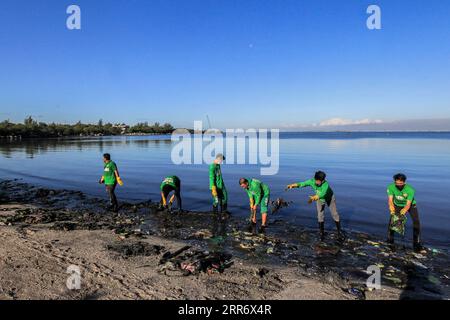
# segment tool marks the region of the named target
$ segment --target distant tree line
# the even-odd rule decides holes
[[[151,125],[146,122],[137,124],[133,126],[129,126],[125,124],[117,124],[105,123],[101,120],[96,124],[85,124],[78,122],[75,124],[64,124],[37,122],[32,117],[28,117],[21,123],[13,123],[8,120],[0,122],[0,137],[10,137],[8,136],[27,138],[40,137],[44,138],[53,137],[86,136],[119,135],[132,134],[168,134],[173,132],[174,127],[167,123],[161,126],[158,122]]]
[[[144,123],[139,123],[135,125],[128,128],[128,133],[135,133],[140,134],[138,133],[153,134],[163,134],[172,133],[175,129],[172,125],[168,123],[161,125],[157,122],[152,125],[149,125],[148,122],[142,122]]]

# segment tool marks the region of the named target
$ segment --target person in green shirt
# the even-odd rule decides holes
[[[161,203],[162,208],[166,209],[170,209],[176,197],[178,205],[178,208],[180,212],[182,211],[181,188],[181,180],[176,176],[167,176],[162,182],[160,186],[161,196]],[[167,199],[171,192],[174,192],[169,201],[169,206],[167,203]]]
[[[221,212],[227,212],[228,194],[224,183],[222,174],[221,169],[221,165],[225,159],[222,153],[217,155],[214,161],[209,167],[209,185],[213,200],[213,212],[218,214],[218,206],[220,205]]]
[[[334,193],[326,179],[326,172],[318,171],[312,179],[306,181],[293,184],[287,186],[288,189],[311,187],[315,191],[315,195],[309,197],[308,203],[316,202],[320,235],[321,242],[325,239],[324,224],[324,217],[325,207],[327,206],[330,208],[331,214],[335,222],[338,234],[338,237],[341,241],[343,239],[341,229],[340,217],[338,213],[336,203],[336,199]]]
[[[394,244],[394,231],[390,227],[393,216],[397,214],[404,215],[410,214],[413,222],[413,245],[416,252],[422,251],[423,249],[420,238],[420,220],[415,197],[415,189],[406,183],[407,177],[403,173],[399,173],[393,176],[394,182],[387,187],[388,200],[388,204],[391,216],[390,217],[388,236],[387,242],[392,245]]]
[[[121,186],[123,183],[120,177],[118,169],[116,163],[112,161],[109,153],[105,153],[103,156],[104,168],[103,174],[99,182],[101,184],[105,184],[107,193],[108,193],[110,201],[110,207],[108,208],[114,212],[118,212],[118,203],[117,198],[115,194],[115,190],[118,182]]]
[[[267,225],[267,219],[268,209],[270,198],[270,190],[268,186],[259,180],[252,178],[253,179],[242,178],[239,180],[239,184],[247,193],[249,198],[250,204],[251,216],[250,223],[254,226],[256,226],[257,218],[256,220],[257,208],[260,205],[260,209],[262,218],[262,224],[260,229],[260,233],[264,232]]]

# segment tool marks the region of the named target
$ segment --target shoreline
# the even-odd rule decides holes
[[[332,130],[328,131],[324,130],[320,131],[298,131],[280,130],[280,134],[450,134],[450,130]],[[16,141],[39,140],[47,140],[45,139],[54,140],[65,139],[69,140],[102,138],[125,137],[134,137],[157,136],[165,136],[170,135],[174,132],[168,132],[164,133],[131,133],[111,135],[83,135],[79,136],[75,135],[61,136],[47,136],[49,137],[41,136],[32,137],[12,136],[0,136],[0,141]],[[177,130],[188,130],[192,135],[195,132],[191,129],[178,128]],[[204,130],[201,134],[205,134]]]
[[[329,232],[325,244],[318,243],[315,230],[289,227],[276,214],[266,234],[262,235],[247,231],[245,222],[232,216],[217,216],[204,212],[189,212],[174,214],[157,211],[155,202],[123,203],[118,215],[105,211],[107,203],[104,199],[89,197],[78,191],[51,190],[9,180],[0,182],[0,258],[0,299],[174,299],[178,300],[217,299],[248,299],[252,300],[281,299],[449,299],[449,261],[447,252],[429,252],[425,255],[412,255],[410,248],[400,248],[395,252],[387,251],[384,244],[366,234],[349,232],[345,243],[337,245],[333,232]],[[381,290],[370,291],[365,285],[367,265],[376,264],[382,265],[383,285]],[[81,290],[67,290],[67,269],[71,264],[81,268]]]

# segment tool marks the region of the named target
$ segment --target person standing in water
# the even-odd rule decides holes
[[[181,190],[181,180],[176,176],[170,176],[165,178],[162,182],[160,186],[161,194],[161,201],[160,205],[161,205],[163,209],[168,209],[170,210],[176,197],[178,205],[178,209],[181,213],[182,209]],[[174,193],[169,200],[169,204],[167,204],[167,199],[169,195],[173,191]]]
[[[220,204],[220,209],[222,213],[227,212],[228,194],[224,183],[222,174],[221,169],[221,165],[225,159],[222,153],[217,155],[214,161],[209,167],[209,180],[210,190],[212,195],[213,205],[213,213],[218,213],[218,208]]]
[[[421,243],[420,236],[421,229],[420,224],[419,214],[415,197],[415,189],[406,183],[407,177],[403,173],[399,173],[393,176],[394,182],[388,186],[387,190],[388,198],[388,204],[391,216],[390,217],[388,236],[387,242],[392,245],[394,244],[394,232],[391,228],[392,219],[394,215],[399,214],[405,216],[409,213],[413,222],[413,247],[416,252],[420,252],[424,249]]]
[[[262,221],[261,227],[259,231],[260,233],[264,232],[267,225],[267,221],[268,209],[270,197],[270,190],[268,186],[260,181],[254,178],[250,179],[244,178],[239,179],[239,184],[247,193],[249,198],[250,204],[251,215],[250,222],[253,227],[256,226],[257,218],[256,219],[257,211],[257,207],[260,206]]]
[[[336,203],[336,199],[334,193],[326,179],[326,175],[323,171],[318,171],[312,179],[306,181],[293,184],[287,186],[288,189],[310,187],[316,192],[315,195],[309,197],[308,203],[310,204],[316,202],[320,236],[320,240],[324,241],[325,236],[324,225],[324,217],[325,207],[328,206],[331,212],[332,217],[335,222],[338,234],[338,238],[341,240],[343,239],[341,229],[340,217],[338,213]]]
[[[114,212],[118,213],[118,202],[115,193],[116,184],[123,185],[123,183],[120,177],[118,169],[116,164],[112,161],[109,153],[105,153],[103,156],[104,167],[104,171],[102,176],[99,182],[101,184],[105,184],[107,193],[108,193],[110,201],[110,206],[107,210],[111,210]]]

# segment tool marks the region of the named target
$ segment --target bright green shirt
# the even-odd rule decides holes
[[[117,166],[116,165],[113,161],[110,161],[104,164],[104,171],[103,176],[105,185],[112,185],[116,184],[116,180],[115,171],[117,170]]]
[[[221,167],[220,164],[212,163],[209,167],[209,177],[210,191],[214,185],[215,186],[219,189],[221,189],[224,187],[224,183],[221,171]]]
[[[246,179],[249,181],[249,185],[247,190],[246,190],[250,200],[254,199],[253,200],[255,205],[260,205],[262,198],[270,193],[270,190],[268,186],[260,181],[256,179]]]
[[[406,206],[408,201],[412,201],[412,205],[416,205],[415,194],[415,189],[410,186],[411,185],[406,184],[402,190],[400,190],[396,187],[395,183],[393,183],[388,186],[387,192],[388,196],[393,196],[394,204],[399,207],[404,207]]]
[[[170,177],[166,177],[162,182],[160,186],[160,190],[163,191],[164,187],[168,185],[174,188],[174,189],[178,189],[180,186],[180,179],[176,176],[168,176]]]
[[[325,202],[329,203],[333,197],[334,193],[329,184],[326,180],[319,186],[316,185],[315,180],[316,179],[311,179],[306,181],[297,183],[298,188],[310,187],[314,190],[315,190],[316,194],[321,202]]]

